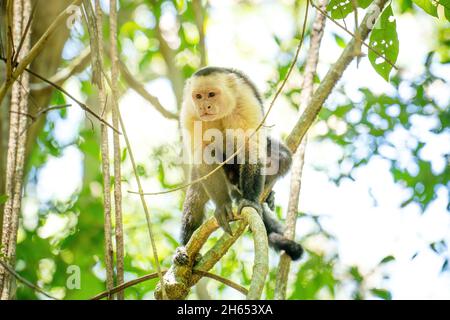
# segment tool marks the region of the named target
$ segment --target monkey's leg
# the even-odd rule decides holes
[[[218,166],[217,164],[201,164],[196,166],[198,171],[199,177],[209,175],[206,179],[202,180],[203,187],[209,197],[214,203],[216,207],[215,210],[214,215],[218,223],[224,230],[226,232],[230,234],[232,233],[229,223],[233,218],[232,204],[232,200],[230,195],[229,184],[224,171],[223,168],[213,172]]]
[[[181,232],[181,239],[182,247],[177,248],[176,252],[173,259],[174,262],[180,265],[185,265],[189,263],[189,258],[184,247],[190,239],[193,233],[201,224],[203,222],[205,205],[209,199],[208,196],[200,183],[189,185],[183,205],[182,225]],[[196,179],[196,173],[192,169],[192,178]]]
[[[192,185],[188,188],[183,206],[182,229],[181,236],[182,244],[186,245],[195,230],[200,226],[203,221],[204,215],[204,208],[209,198],[205,191],[200,183]]]
[[[244,207],[251,207],[255,209],[262,216],[262,209],[260,203],[260,197],[263,191],[264,184],[264,180],[265,176],[261,174],[261,164],[253,164],[245,163],[240,166],[240,174],[239,189],[242,193],[242,197],[240,201],[239,200],[238,211],[239,215]]]

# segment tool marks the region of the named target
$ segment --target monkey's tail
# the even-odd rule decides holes
[[[265,225],[267,231],[269,243],[272,247],[278,251],[283,250],[289,255],[292,260],[298,260],[302,256],[303,252],[302,246],[294,241],[289,239],[284,236],[284,228],[280,222],[274,218],[272,213],[268,206],[264,202],[263,206],[263,221]]]

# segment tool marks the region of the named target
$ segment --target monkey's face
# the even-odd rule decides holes
[[[219,87],[200,87],[192,90],[192,98],[195,105],[196,109],[198,115],[202,121],[212,121],[221,118],[221,114],[223,111],[223,98],[221,90]]]
[[[230,94],[230,90],[227,86],[224,79],[213,76],[195,78],[191,87],[191,97],[198,117],[203,121],[213,121],[218,120],[230,114],[234,108],[235,102]]]

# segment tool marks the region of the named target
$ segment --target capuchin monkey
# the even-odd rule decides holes
[[[240,152],[218,170],[200,182],[189,186],[183,206],[182,231],[182,244],[186,245],[193,233],[203,222],[206,203],[211,199],[215,206],[214,215],[219,225],[227,233],[231,234],[229,223],[233,218],[232,206],[234,201],[238,207],[238,214],[246,207],[252,207],[262,216],[268,235],[269,243],[277,250],[284,250],[294,261],[302,256],[303,249],[299,244],[283,236],[284,228],[272,213],[274,209],[274,195],[272,191],[263,205],[259,201],[265,186],[273,186],[275,181],[286,174],[292,162],[292,155],[288,148],[280,142],[266,136],[264,128],[260,127],[256,134],[251,135],[259,126],[264,116],[262,99],[256,87],[244,73],[233,69],[214,67],[206,67],[197,71],[185,84],[180,120],[183,131],[183,140],[190,156],[191,172],[191,180],[195,180],[208,174],[239,149]],[[175,260],[182,264],[188,262],[180,249],[175,256]],[[276,172],[269,172],[266,167],[268,163],[275,164]],[[204,135],[215,136],[214,141],[204,141]],[[231,131],[234,135],[232,139],[219,139],[218,136],[229,138]],[[205,154],[210,154],[212,159],[205,160]]]

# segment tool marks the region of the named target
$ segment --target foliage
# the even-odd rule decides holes
[[[327,103],[319,116],[319,124],[325,124],[327,132],[316,137],[316,141],[330,141],[344,152],[333,168],[314,168],[327,173],[337,185],[344,179],[354,179],[354,171],[367,165],[372,159],[381,158],[388,162],[393,180],[410,193],[401,206],[418,205],[424,212],[436,197],[436,190],[442,186],[449,190],[450,167],[437,168],[425,155],[429,141],[412,130],[417,120],[433,123],[426,134],[443,137],[449,135],[450,115],[448,105],[442,105],[426,92],[428,87],[437,82],[447,83],[433,72],[433,67],[449,61],[449,26],[440,26],[436,36],[440,39],[437,50],[441,62],[431,53],[420,76],[410,80],[402,71],[394,72],[391,64],[379,57],[380,53],[395,65],[398,56],[399,44],[394,17],[402,13],[416,10],[412,2],[432,16],[437,16],[436,5],[430,0],[401,0],[386,8],[370,38],[370,44],[378,53],[368,52],[373,68],[391,84],[390,93],[376,93],[362,86],[359,91],[359,99],[350,99],[344,89],[340,89],[339,100],[344,103]],[[21,275],[58,297],[66,299],[85,299],[103,291],[105,286],[102,185],[98,127],[91,128],[88,122],[80,124],[72,141],[61,142],[56,133],[57,124],[68,116],[65,109],[48,113],[44,129],[37,138],[27,163],[28,176],[24,202],[24,218],[20,226],[16,268]],[[119,39],[123,63],[144,83],[157,79],[169,80],[175,97],[181,92],[176,81],[187,79],[200,65],[199,31],[196,24],[192,1],[142,1],[120,0]],[[323,225],[321,217],[310,213],[300,213],[298,224],[311,225],[310,231],[298,236],[307,253],[300,263],[293,264],[291,282],[288,293],[289,299],[348,298],[362,299],[369,298],[392,299],[391,293],[380,285],[374,288],[369,280],[375,274],[384,274],[386,265],[395,260],[395,256],[386,256],[373,270],[363,272],[356,266],[343,265],[340,260],[338,241]],[[126,239],[125,271],[127,280],[152,272],[154,268],[144,216],[136,198],[125,193],[124,220]],[[82,154],[83,177],[79,187],[68,199],[40,201],[37,190],[41,173],[50,160],[63,157],[67,148],[74,148]],[[171,205],[161,205],[151,197],[152,216],[163,270],[171,265],[171,256],[178,244],[179,219],[183,197],[175,193],[170,199]],[[178,150],[167,150],[160,146],[149,151],[149,160],[138,164],[139,175],[145,180],[165,189],[179,185],[180,167],[177,161]],[[251,274],[251,235],[245,235],[212,271],[248,287]],[[285,77],[296,41],[273,37],[280,57],[273,65],[275,75],[269,81],[265,97],[272,95],[279,80]],[[344,19],[354,12],[354,1],[332,0],[326,9],[334,19]],[[125,290],[127,299],[153,298],[156,279]],[[396,153],[396,143],[393,138],[397,132],[406,132],[408,141],[407,156],[415,166],[407,168]],[[95,101],[95,89],[90,81],[91,69],[74,77],[84,98]],[[169,39],[173,57],[164,56],[158,25],[162,18],[175,23],[165,36]],[[125,147],[122,152],[124,191],[135,186],[129,160],[129,152]],[[81,271],[81,289],[68,289],[66,285],[68,266],[77,265]],[[270,273],[265,292],[265,298],[273,298],[278,253],[272,253]],[[67,46],[79,49],[89,44],[88,32],[81,28],[81,32],[73,32]],[[214,298],[226,298],[234,293],[222,284],[212,282],[208,284]],[[293,108],[298,108],[299,86],[293,86],[284,91],[284,97]],[[22,299],[44,298],[19,283],[17,298]],[[437,255],[444,256],[447,251],[446,243],[437,241],[429,246]],[[67,103],[60,93],[53,93],[49,105]],[[356,0],[357,8],[364,9],[370,5],[371,0]],[[293,22],[298,15],[295,5],[283,4],[291,12]],[[448,0],[441,0],[446,18],[450,20]],[[59,226],[55,232],[46,234],[45,229],[56,222]],[[345,40],[336,34],[337,43],[345,47]],[[345,130],[338,129],[330,123],[343,123]],[[406,98],[401,92],[406,86],[411,93]],[[296,72],[301,74],[303,61],[299,61]],[[450,154],[442,154],[441,158],[448,163]],[[243,10],[249,7],[239,3],[236,10]],[[448,258],[442,267],[442,271],[448,271]],[[208,242],[209,247],[219,235],[215,234]],[[277,213],[283,217],[282,207],[277,207]],[[7,200],[0,195],[0,204]],[[294,40],[299,33],[297,29],[293,36]]]

